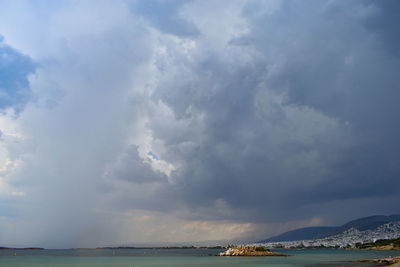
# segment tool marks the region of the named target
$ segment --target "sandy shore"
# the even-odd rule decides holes
[[[400,267],[400,256],[395,257],[385,258],[379,259],[363,260],[357,261],[360,262],[364,262],[377,263],[386,265],[391,266]]]

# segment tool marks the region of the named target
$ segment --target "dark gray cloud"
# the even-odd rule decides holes
[[[137,183],[147,183],[167,181],[167,176],[160,172],[152,170],[151,165],[144,163],[142,158],[138,155],[138,147],[134,145],[130,145],[127,149],[125,153],[113,164],[111,169],[107,171],[106,175],[106,179],[121,179],[132,182]]]
[[[187,68],[192,68],[191,76],[177,74],[172,80],[172,84],[164,83],[157,89],[155,97],[165,102],[173,109],[177,120],[187,120],[196,125],[203,136],[198,139],[187,133],[179,140],[180,129],[171,129],[154,121],[151,125],[154,136],[164,141],[172,152],[166,158],[173,159],[181,157],[186,161],[185,167],[175,174],[182,180],[179,189],[185,201],[196,207],[210,204],[212,200],[221,198],[234,207],[247,209],[254,212],[252,220],[270,220],[309,216],[315,211],[303,209],[303,214],[292,215],[294,210],[312,203],[326,203],[337,200],[347,200],[350,206],[353,199],[397,196],[395,188],[399,186],[398,145],[399,126],[394,121],[400,111],[397,104],[399,97],[398,75],[399,59],[384,43],[391,42],[385,36],[390,30],[387,23],[391,24],[394,31],[398,17],[389,15],[399,6],[394,2],[387,3],[389,16],[384,22],[377,22],[381,18],[386,18],[385,7],[362,1],[352,3],[334,2],[313,2],[285,1],[279,9],[271,14],[253,14],[247,8],[245,14],[250,22],[248,34],[230,42],[230,46],[237,46],[244,51],[254,49],[257,53],[250,63],[231,65],[221,56],[213,54],[206,55],[189,67],[180,62],[172,63],[177,65],[182,64],[182,73]],[[179,149],[189,142],[193,148],[190,154]],[[203,114],[201,122],[196,121],[196,114]],[[273,100],[282,96],[282,101]],[[396,210],[396,205],[388,203]],[[279,212],[286,208],[289,212]]]
[[[375,16],[368,19],[365,22],[366,27],[373,33],[377,34],[382,40],[381,44],[384,50],[397,56],[399,56],[400,34],[398,30],[394,26],[400,21],[397,15],[400,10],[400,6],[398,1],[392,0],[387,1],[377,1],[379,2],[370,1],[368,2],[370,6],[375,6],[377,10]]]
[[[289,103],[310,106],[342,121],[350,121],[356,140],[354,147],[341,155],[340,160],[331,167],[335,174],[316,188],[311,188],[307,194],[316,195],[323,201],[327,199],[395,195],[396,193],[388,187],[396,186],[399,172],[397,167],[398,155],[397,137],[399,133],[399,126],[392,122],[399,111],[396,100],[399,96],[397,70],[400,62],[396,54],[387,45],[392,46],[393,40],[388,40],[386,35],[390,28],[386,23],[398,19],[391,15],[392,11],[399,7],[398,3],[388,1],[386,4],[375,6],[368,2],[360,2],[353,8],[341,3],[315,5],[311,10],[311,17],[317,20],[305,22],[304,28],[294,25],[285,44],[297,42],[296,46],[285,48],[288,58],[280,74],[272,79],[273,88],[289,93]],[[304,15],[300,12],[302,7],[297,2],[289,5],[289,9],[295,5],[291,17],[301,22]],[[262,32],[269,35],[264,28],[256,32],[262,46]],[[288,10],[283,10],[282,16],[287,15]],[[371,14],[360,16],[364,12],[371,12]],[[382,17],[388,18],[382,22]],[[304,35],[311,38],[304,39]],[[375,29],[371,30],[373,24]]]
[[[300,219],[321,215],[338,222],[354,216],[351,209],[338,214],[328,214],[314,205],[329,206],[336,202],[360,206],[360,198],[370,203],[373,199],[396,198],[398,167],[397,144],[398,126],[393,122],[398,110],[396,103],[398,89],[396,72],[399,62],[390,50],[382,49],[385,39],[368,25],[385,10],[368,2],[360,1],[351,4],[339,2],[322,2],[304,3],[297,1],[284,1],[275,12],[261,13],[250,4],[243,7],[242,13],[247,21],[249,31],[239,37],[232,36],[224,48],[227,54],[214,52],[213,43],[204,43],[190,51],[197,60],[187,62],[185,53],[175,52],[173,45],[167,45],[167,55],[159,58],[157,62],[161,76],[152,96],[154,102],[163,101],[173,112],[171,117],[155,112],[148,123],[154,139],[163,143],[165,148],[159,157],[180,167],[170,175],[174,183],[162,183],[145,199],[135,197],[126,200],[129,205],[156,210],[178,210],[181,200],[194,212],[190,215],[214,220],[229,219],[244,222],[263,222]],[[211,212],[216,201],[224,201],[232,213]],[[133,178],[140,172],[134,168],[128,170],[124,176]],[[367,207],[359,207],[359,216],[371,214]],[[381,209],[396,211],[395,201]],[[197,215],[196,210],[209,207],[207,214]],[[242,54],[250,56],[250,60],[241,59]],[[138,159],[135,153],[127,162]]]

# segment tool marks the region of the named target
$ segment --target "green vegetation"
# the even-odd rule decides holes
[[[385,239],[377,240],[376,242],[372,243],[367,243],[363,244],[359,243],[356,244],[356,248],[363,249],[369,249],[382,247],[387,246],[392,246],[395,248],[400,248],[400,238],[396,238],[398,239]]]
[[[264,247],[257,247],[256,246],[255,251],[264,252],[269,252],[270,250]]]

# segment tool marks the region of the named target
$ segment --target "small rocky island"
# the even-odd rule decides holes
[[[219,253],[218,256],[289,256],[287,255],[275,252],[272,252],[268,249],[263,247],[249,246],[239,246],[237,247],[233,247],[228,249],[227,251]]]

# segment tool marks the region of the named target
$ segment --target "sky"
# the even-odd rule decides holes
[[[59,248],[149,244],[211,244],[236,240],[260,240],[285,231],[307,226],[338,225],[363,216],[400,213],[400,123],[400,74],[400,2],[396,0],[377,1],[367,0],[226,0],[48,1],[0,0],[0,246],[7,246]]]

